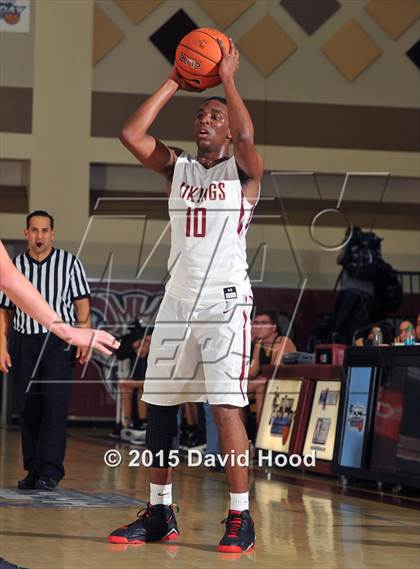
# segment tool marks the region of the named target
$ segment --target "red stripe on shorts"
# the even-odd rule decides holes
[[[246,328],[247,320],[248,318],[245,309],[243,312],[244,323],[243,324],[243,343],[242,360],[242,364],[240,378],[240,388],[242,395],[245,401],[246,398],[244,393],[242,384],[244,379],[245,374],[246,356]]]
[[[241,192],[241,206],[239,219],[237,229],[238,236],[241,232],[242,231],[244,214],[244,196],[242,190]]]

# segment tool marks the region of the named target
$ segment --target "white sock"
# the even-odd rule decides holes
[[[172,484],[161,485],[150,483],[150,505],[157,505],[161,504],[166,505],[172,505]]]
[[[249,509],[249,491],[244,493],[230,493],[230,510],[233,510],[241,512]]]

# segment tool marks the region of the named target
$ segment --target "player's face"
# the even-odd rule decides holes
[[[50,220],[48,217],[40,216],[36,216],[31,218],[29,226],[24,232],[28,242],[28,249],[35,255],[48,254],[52,247],[52,243],[55,237],[55,233],[51,226]]]
[[[202,104],[197,112],[194,125],[196,141],[197,145],[201,148],[213,149],[222,147],[230,137],[229,123],[228,121],[227,106],[219,100],[209,100]]]

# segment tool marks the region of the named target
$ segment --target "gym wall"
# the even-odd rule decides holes
[[[163,49],[170,32],[158,34],[160,27],[192,20],[195,25],[218,27],[233,38],[242,53],[237,82],[255,120],[257,145],[264,158],[267,173],[262,184],[262,201],[249,234],[250,257],[257,285],[294,287],[304,273],[310,288],[332,288],[338,272],[333,247],[341,241],[348,219],[366,228],[372,226],[383,238],[384,256],[400,270],[420,270],[420,207],[419,114],[420,86],[418,65],[419,3],[415,0],[362,0],[317,2],[317,10],[304,10],[314,2],[251,0],[218,1],[84,0],[31,1],[29,33],[0,32],[0,236],[7,241],[21,239],[25,214],[35,208],[49,209],[56,218],[58,244],[78,252],[82,240],[81,256],[91,276],[102,276],[111,254],[113,278],[135,278],[139,259],[144,260],[158,242],[158,246],[143,271],[144,280],[160,280],[167,259],[168,237],[161,237],[166,225],[162,182],[137,164],[116,138],[120,127],[139,103],[161,83],[170,71],[170,64],[150,38]],[[165,141],[194,152],[190,119],[202,96],[182,92],[175,97],[154,130]],[[142,213],[145,194],[157,195],[157,204],[146,220],[126,217]],[[310,233],[311,223],[318,212],[338,207],[340,211],[320,215]],[[348,171],[347,184],[339,202]],[[221,94],[221,87],[211,92]]]

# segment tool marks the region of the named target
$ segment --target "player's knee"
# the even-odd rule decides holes
[[[148,404],[147,417],[146,446],[151,452],[153,456],[152,466],[157,467],[168,467],[169,454],[171,450],[176,450],[178,445],[178,425],[177,416],[179,405],[171,406],[164,406]]]
[[[222,428],[228,424],[237,421],[241,414],[241,408],[230,405],[212,405],[211,407],[213,416],[218,428]]]

